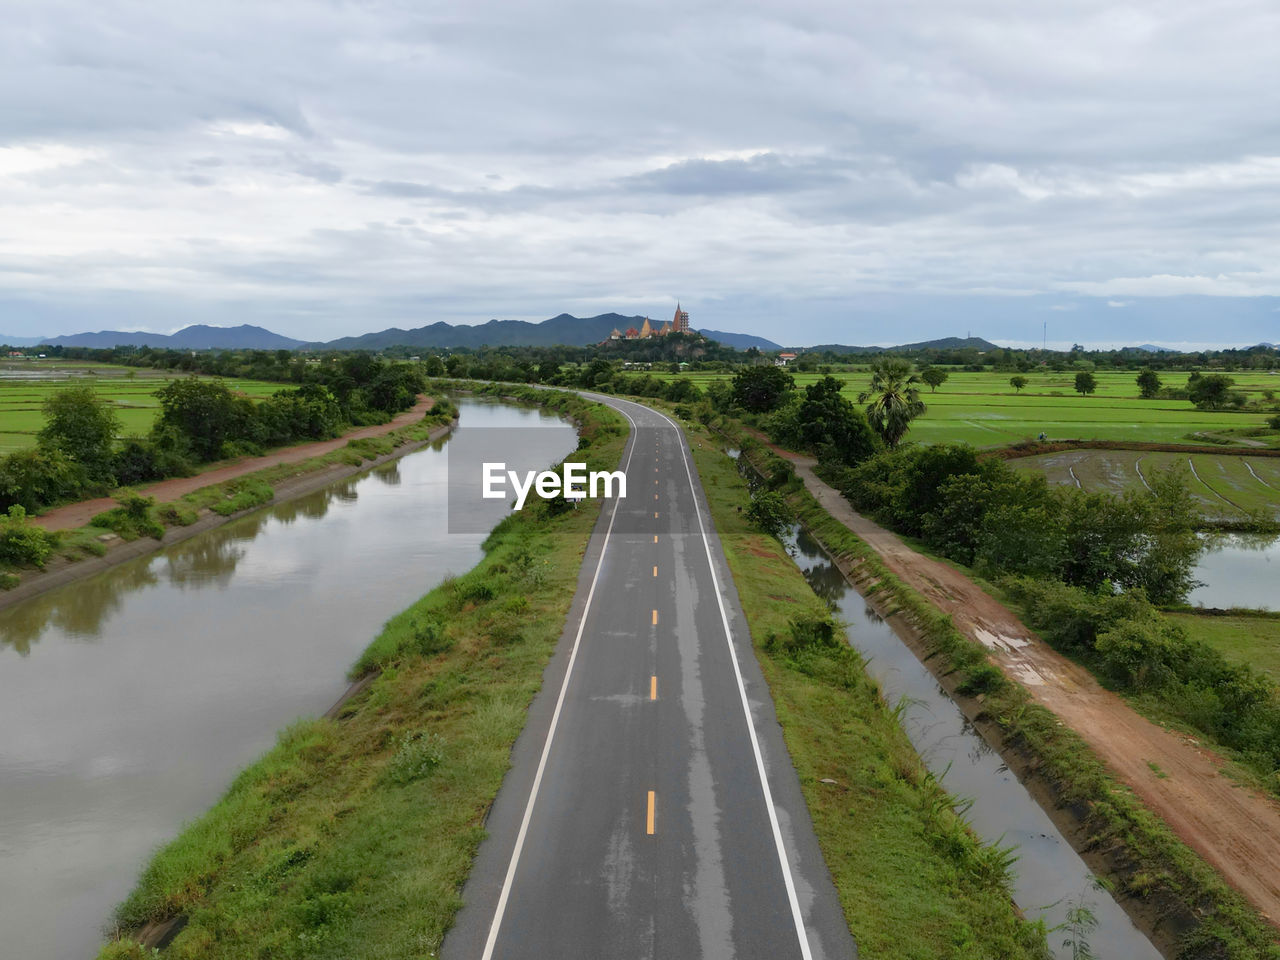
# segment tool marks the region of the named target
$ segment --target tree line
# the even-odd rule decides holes
[[[120,438],[121,424],[115,406],[88,386],[73,386],[54,393],[43,404],[45,421],[33,449],[21,450],[0,458],[0,511],[16,505],[31,513],[56,503],[98,495],[112,488],[190,474],[201,464],[229,457],[259,454],[269,447],[336,436],[350,425],[384,422],[412,405],[426,383],[421,371],[412,365],[388,364],[366,355],[352,355],[331,368],[308,373],[307,382],[296,388],[285,388],[258,402],[233,391],[224,381],[193,376],[172,380],[155,392],[161,411],[148,434]]]

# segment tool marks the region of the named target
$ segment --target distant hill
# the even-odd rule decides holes
[[[758,349],[765,352],[779,351],[783,349],[781,345],[767,339],[752,335],[702,329],[698,331],[705,336],[722,344],[740,350],[746,350],[754,346]]]
[[[1148,343],[1130,347],[1121,348],[1121,352],[1130,351],[1141,351],[1155,353],[1164,352],[1168,352],[1172,353],[1177,351],[1164,347]]]
[[[261,327],[246,324],[233,327],[216,327],[202,324],[189,326],[170,335],[136,331],[104,331],[67,335],[34,341],[40,344],[102,348],[131,345],[181,349],[291,349],[302,346],[304,342],[277,334]]]
[[[855,346],[836,344],[826,344],[807,348],[807,352],[860,353],[901,352],[915,352],[930,349],[943,350],[975,349],[981,352],[1000,349],[997,345],[978,337],[959,338],[954,336],[939,339],[887,347],[875,346]]]
[[[354,337],[347,337],[328,342],[324,346],[334,349],[377,350],[395,346],[435,348],[498,346],[543,346],[566,345],[582,346],[597,343],[607,338],[615,328],[621,331],[633,326],[639,328],[645,320],[643,316],[625,316],[609,313],[587,318],[580,318],[564,313],[540,322],[493,320],[477,325],[454,325],[444,322],[407,330],[394,328]]]

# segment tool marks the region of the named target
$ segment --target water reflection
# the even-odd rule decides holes
[[[952,796],[969,804],[965,817],[986,842],[1017,847],[1018,858],[1014,868],[1013,898],[1029,917],[1043,917],[1049,928],[1063,921],[1072,901],[1078,902],[1081,890],[1089,890],[1089,904],[1099,924],[1090,941],[1099,956],[1143,960],[1157,960],[1160,955],[1107,892],[1092,889],[1093,875],[1046,814],[906,644],[846,580],[818,542],[802,529],[788,536],[788,551],[818,595],[833,602],[837,613],[847,624],[847,640],[864,656],[867,672],[877,681],[887,703],[896,704],[903,728],[927,767],[941,780]],[[1059,937],[1050,937],[1051,952],[1060,959],[1072,956]]]
[[[1224,534],[1205,537],[1205,550],[1192,573],[1200,583],[1188,596],[1189,604],[1211,608],[1247,608],[1276,609],[1280,596],[1277,584],[1280,580],[1280,540],[1272,535],[1244,534]]]
[[[390,470],[382,468],[290,503],[272,506],[144,558],[133,560],[0,612],[0,925],[7,955],[53,960],[94,955],[103,920],[128,890],[147,854],[218,797],[236,772],[272,743],[277,731],[301,714],[320,714],[343,692],[347,668],[388,618],[452,573],[462,573],[478,561],[485,533],[446,536],[449,446],[438,444],[407,455]],[[573,429],[546,414],[501,404],[463,400],[460,431],[497,426],[516,436],[503,455],[514,470],[542,469],[569,453],[577,443]],[[496,524],[507,504],[489,501]]]

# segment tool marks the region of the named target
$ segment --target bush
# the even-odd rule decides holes
[[[127,540],[134,540],[141,536],[148,536],[160,540],[164,535],[164,526],[151,517],[151,509],[154,505],[154,498],[129,493],[116,497],[121,506],[96,515],[90,522],[92,526],[111,530]]]
[[[407,734],[401,740],[396,753],[388,765],[386,772],[387,779],[394,784],[402,785],[427,776],[443,762],[445,742],[439,735],[420,731]]]
[[[181,506],[175,503],[167,503],[159,507],[156,514],[158,519],[167,526],[188,526],[196,522],[198,516],[194,510]]]
[[[412,630],[413,641],[412,646],[413,651],[423,656],[433,656],[447,651],[453,647],[456,641],[448,635],[446,630],[438,620],[433,618],[429,618],[422,621],[413,623]]]
[[[765,490],[752,493],[747,517],[760,529],[773,537],[780,537],[793,521],[792,513],[785,499],[776,492]]]
[[[803,616],[789,621],[787,635],[780,637],[772,632],[766,640],[765,647],[771,652],[780,652],[789,656],[805,652],[838,649],[845,644],[835,621],[829,617]]]
[[[52,553],[58,541],[57,535],[29,523],[25,509],[19,505],[14,505],[9,508],[7,515],[0,519],[0,562],[9,564],[42,567]]]
[[[79,499],[89,488],[89,481],[84,469],[58,450],[27,449],[14,452],[0,459],[0,508],[7,509],[13,505],[20,505],[29,513],[64,499]]]

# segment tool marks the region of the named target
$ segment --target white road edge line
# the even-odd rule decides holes
[[[733,644],[731,631],[697,495],[698,488],[693,479],[688,456],[679,426],[659,411],[638,404],[634,404],[666,420],[675,429],[692,495],[718,605],[725,637],[732,663],[772,831],[803,960],[812,960],[812,954],[797,896],[790,863],[782,837],[772,797],[736,651]]]
[[[615,497],[613,509],[570,654],[561,687],[550,723],[539,762],[490,928],[482,956],[483,960],[491,960],[538,793],[584,631],[586,618],[591,608],[598,580],[609,543],[620,500]],[[634,420],[625,411],[619,410],[630,423],[635,432],[623,471],[628,472],[638,437],[638,428]]]

